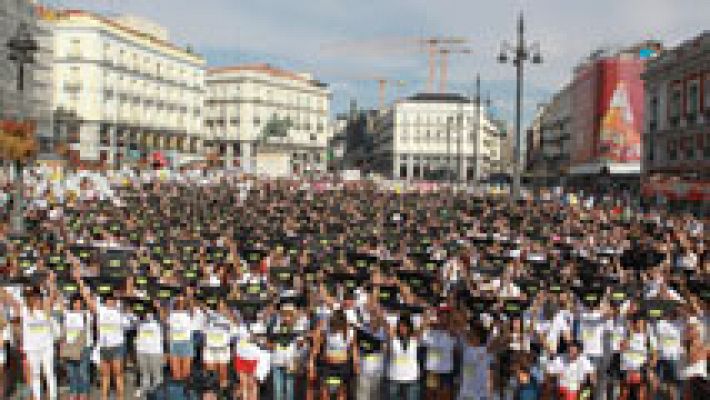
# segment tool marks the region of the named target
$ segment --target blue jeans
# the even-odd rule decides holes
[[[406,400],[419,400],[420,396],[420,389],[418,381],[410,382],[403,382],[393,381],[389,380],[387,384],[388,388],[388,399],[393,400],[401,399]]]
[[[90,349],[86,348],[82,352],[80,360],[66,362],[67,373],[69,384],[69,391],[71,395],[78,395],[89,394],[90,390],[89,364],[90,360]]]
[[[275,367],[273,370],[273,392],[274,400],[294,400],[294,388],[295,378],[293,374],[289,372],[285,367]]]

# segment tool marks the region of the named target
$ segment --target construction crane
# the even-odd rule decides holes
[[[468,55],[473,53],[472,49],[466,48],[439,48],[438,52],[440,56],[440,73],[439,92],[443,93],[446,91],[446,87],[448,76],[448,61],[449,55],[454,54],[464,54]]]
[[[356,81],[372,82],[376,82],[378,86],[378,105],[381,110],[385,107],[386,99],[386,91],[388,85],[393,86],[400,88],[406,85],[408,83],[403,80],[392,79],[386,78],[379,76],[343,76],[342,78],[347,80]]]
[[[463,45],[469,41],[465,38],[459,37],[431,37],[427,38],[419,39],[419,43],[424,46],[426,51],[428,52],[429,73],[427,87],[428,92],[434,92],[434,87],[436,71],[436,56],[442,46]]]

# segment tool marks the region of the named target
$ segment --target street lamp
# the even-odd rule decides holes
[[[521,147],[521,124],[523,77],[523,66],[525,61],[530,61],[534,64],[542,64],[542,58],[538,43],[526,43],[524,35],[524,21],[523,14],[521,11],[518,21],[517,42],[515,46],[511,46],[508,42],[502,42],[501,49],[498,58],[499,63],[507,63],[509,60],[509,54],[512,55],[512,62],[516,69],[517,74],[516,85],[516,140],[514,170],[512,193],[512,197],[515,201],[520,198],[520,188],[521,184],[520,169]]]
[[[39,49],[36,40],[33,38],[27,23],[20,23],[15,34],[6,41],[6,46],[8,50],[8,59],[16,64],[18,69],[17,80],[17,88],[18,92],[24,92],[24,85],[25,65],[34,63],[34,55]],[[11,221],[11,225],[13,232],[20,234],[25,233],[25,228],[23,212],[24,206],[24,189],[23,170],[24,164],[22,158],[18,156],[15,160],[16,188]]]

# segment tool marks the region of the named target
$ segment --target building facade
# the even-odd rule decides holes
[[[75,165],[114,168],[137,163],[156,161],[178,163],[194,158],[201,150],[204,91],[204,59],[188,49],[179,47],[169,41],[168,31],[154,23],[134,16],[107,17],[90,12],[75,10],[46,10],[42,17],[52,36],[53,50],[53,89],[51,95],[54,115],[71,115],[78,127],[65,138],[70,162]]]
[[[0,120],[26,121],[34,121],[36,126],[36,134],[39,147],[39,156],[44,157],[52,150],[52,126],[51,101],[49,96],[51,77],[51,44],[48,40],[48,34],[38,21],[38,11],[31,0],[7,0],[0,2],[0,38],[4,38],[0,44]],[[26,25],[38,46],[38,50],[34,55],[34,62],[25,66],[24,89],[21,93],[18,89],[18,69],[16,63],[8,59],[8,51],[5,41],[15,35],[21,23]]]
[[[710,201],[710,31],[706,31],[666,52],[648,64],[643,76],[645,83],[645,102],[647,109],[644,125],[643,178],[644,194],[649,197],[661,197],[670,202],[694,204]]]
[[[488,118],[486,110],[471,99],[457,94],[429,94],[423,93],[395,102],[391,108],[381,111],[373,129],[374,155],[373,170],[386,176],[398,179],[419,180],[477,181],[487,179],[490,174],[497,172],[497,166],[500,161],[500,141],[499,126]]]
[[[644,89],[641,77],[647,62],[662,53],[662,44],[654,41],[647,41],[631,46],[619,49],[604,49],[596,51],[576,67],[573,78],[567,90],[571,91],[571,114],[570,126],[572,134],[570,145],[570,178],[581,183],[599,183],[606,186],[598,177],[612,178],[618,182],[638,187],[641,161],[641,132],[643,128],[644,106]]]
[[[538,170],[548,184],[562,184],[565,177],[569,172],[571,152],[571,122],[572,118],[571,111],[572,97],[569,85],[555,94],[543,110],[540,119],[540,128]]]
[[[521,168],[529,175],[533,175],[537,174],[541,171],[543,158],[542,151],[542,131],[543,119],[545,112],[546,104],[538,104],[535,116],[533,118],[530,125],[525,133],[525,144],[521,156],[521,162],[525,166]],[[515,153],[512,157],[515,158]]]
[[[329,117],[331,93],[326,85],[316,80],[309,74],[285,71],[266,64],[256,64],[217,68],[208,71],[206,81],[207,89],[205,127],[210,154],[225,168],[240,168],[246,172],[255,172],[257,159],[260,148],[270,154],[287,153],[291,171],[298,174],[310,171],[323,171],[327,170],[326,151],[332,128]]]

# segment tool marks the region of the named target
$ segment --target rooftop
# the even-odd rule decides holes
[[[471,102],[471,99],[456,93],[418,93],[406,99],[406,101],[431,102],[440,102],[467,103]]]
[[[292,72],[278,68],[266,63],[260,63],[258,64],[248,64],[233,66],[216,67],[208,69],[207,76],[212,75],[225,74],[235,72],[256,72],[265,74],[270,76],[305,82],[321,88],[327,88],[326,84],[316,80],[309,74]]]

